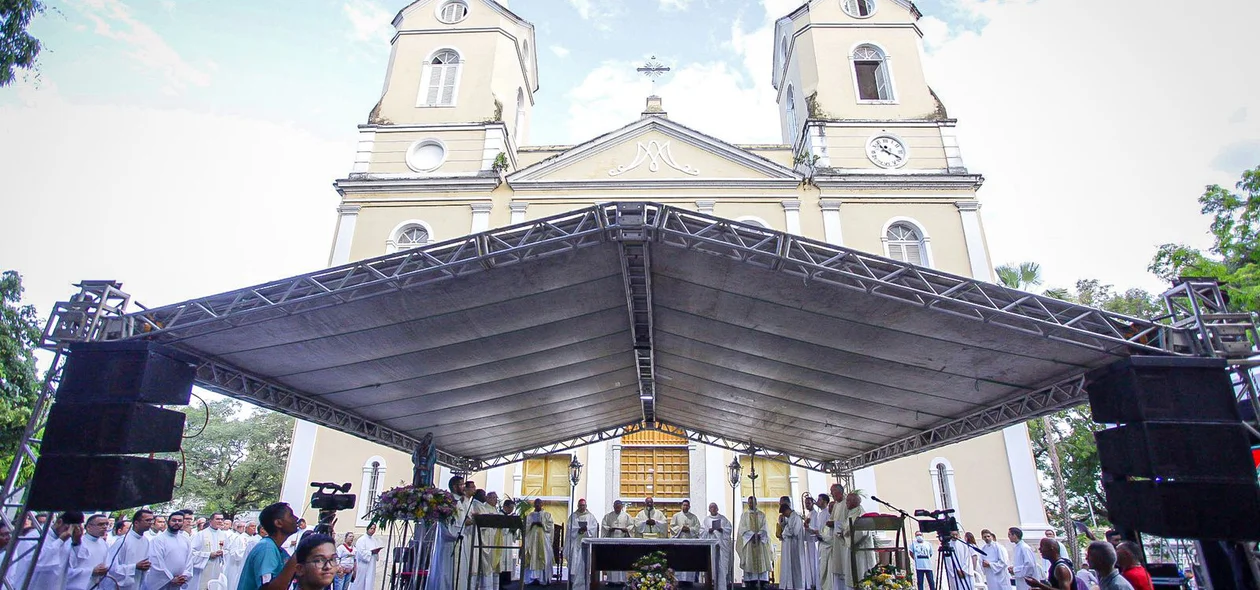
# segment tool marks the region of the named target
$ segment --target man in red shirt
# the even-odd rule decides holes
[[[1123,541],[1117,548],[1117,567],[1120,571],[1122,576],[1133,586],[1134,590],[1154,590],[1151,578],[1140,560],[1141,548],[1133,541]]]

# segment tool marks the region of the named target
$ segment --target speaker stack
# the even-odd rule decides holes
[[[1119,425],[1095,433],[1110,521],[1120,526],[1164,537],[1227,540],[1260,539],[1260,486],[1251,456],[1252,437],[1243,425],[1232,384],[1223,359],[1134,356],[1089,374],[1087,389],[1094,422]]]
[[[180,451],[185,421],[184,413],[156,406],[189,404],[197,360],[167,346],[146,342],[72,343],[42,438],[40,453],[31,484],[28,507],[33,510],[116,510],[169,501],[172,497],[178,462],[135,456]]]

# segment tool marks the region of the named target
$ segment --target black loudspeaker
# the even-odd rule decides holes
[[[1163,537],[1201,539],[1260,539],[1260,488],[1255,484],[1198,483],[1110,480],[1105,477],[1103,485],[1107,496],[1108,518],[1115,524]]]
[[[1241,422],[1231,382],[1224,359],[1173,357],[1134,356],[1090,373],[1086,388],[1094,421],[1101,423],[1122,423],[1148,421]]]
[[[169,405],[188,405],[196,369],[196,359],[172,348],[150,342],[123,341],[98,343],[75,343],[70,346],[70,354],[57,393],[56,402],[141,402]]]
[[[32,510],[63,510],[69,507],[106,511],[123,509],[169,501],[173,495],[174,480],[178,464],[173,461],[151,459],[131,456],[75,456],[43,455],[38,461],[31,484],[28,508]]]
[[[1151,479],[1160,478],[1176,480],[1190,478],[1204,482],[1237,483],[1255,483],[1256,473],[1251,457],[1249,433],[1242,424],[1222,424],[1214,423],[1192,424],[1157,422],[1146,422],[1127,425],[1100,431],[1095,433],[1102,470],[1107,473]]]
[[[117,454],[175,452],[180,450],[186,417],[184,413],[141,403],[55,403],[51,408],[41,447],[41,454]]]

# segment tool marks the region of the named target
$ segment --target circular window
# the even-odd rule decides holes
[[[439,5],[438,10],[438,17],[443,23],[450,24],[458,23],[466,18],[468,14],[468,5],[462,0],[449,0]]]
[[[875,0],[842,0],[842,5],[844,12],[853,17],[858,18],[864,18],[869,17],[875,13]]]
[[[406,157],[406,163],[413,170],[417,172],[426,172],[434,170],[441,166],[446,157],[446,149],[438,140],[424,140],[415,143],[409,148]]]

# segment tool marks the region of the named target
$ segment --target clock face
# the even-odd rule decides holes
[[[868,144],[868,158],[877,165],[884,168],[898,168],[905,164],[907,153],[905,145],[899,140],[890,136],[880,136],[871,140]]]

